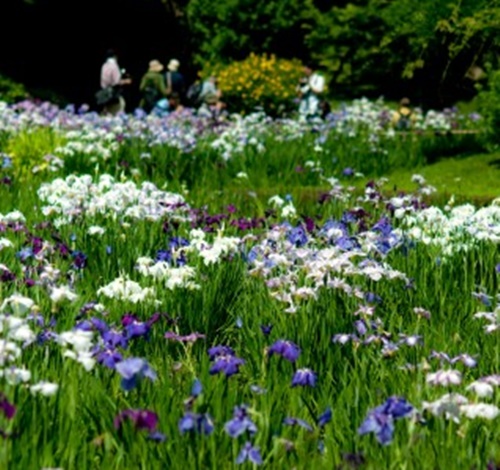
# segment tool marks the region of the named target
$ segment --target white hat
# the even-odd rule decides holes
[[[177,59],[171,59],[169,62],[167,67],[169,71],[173,72],[178,70],[180,63]]]

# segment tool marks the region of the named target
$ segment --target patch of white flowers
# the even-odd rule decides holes
[[[42,184],[38,191],[38,196],[45,205],[41,208],[44,216],[58,216],[57,225],[70,224],[79,218],[86,217],[90,218],[98,215],[113,219],[130,220],[150,220],[155,221],[167,217],[177,220],[186,220],[186,211],[189,209],[181,195],[160,190],[153,184],[149,182],[144,182],[139,186],[130,181],[117,182],[112,176],[105,174],[100,176],[96,183],[90,175],[77,176],[72,174],[64,179],[59,178],[49,183]],[[102,233],[100,229],[93,228],[91,233]]]

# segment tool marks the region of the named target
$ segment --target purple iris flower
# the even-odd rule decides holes
[[[170,262],[172,259],[172,255],[170,251],[169,250],[161,249],[163,250],[158,250],[156,255],[155,260],[158,262],[163,262],[170,263]]]
[[[187,432],[196,432],[200,434],[208,435],[212,433],[214,429],[213,419],[207,414],[199,414],[188,412],[179,420],[178,426],[180,431],[182,435]]]
[[[122,377],[121,385],[124,390],[128,391],[136,387],[139,380],[146,377],[153,381],[157,378],[157,374],[150,366],[147,361],[141,358],[129,358],[114,365],[116,370]]]
[[[123,333],[114,329],[110,329],[102,334],[102,340],[106,343],[108,347],[114,348],[119,347],[126,349],[128,345],[127,339]]]
[[[93,328],[102,334],[110,330],[109,326],[107,324],[104,320],[94,317],[93,316],[90,320],[91,324],[92,324]]]
[[[203,387],[200,380],[199,379],[195,379],[192,386],[190,395],[193,397],[197,397],[202,394],[203,388]]]
[[[392,442],[394,430],[394,420],[405,417],[411,414],[414,408],[404,398],[396,397],[390,397],[385,403],[371,410],[358,430],[359,435],[363,435],[372,432],[376,435],[377,441],[383,445],[386,445]]]
[[[260,452],[259,448],[253,447],[251,443],[247,442],[240,452],[236,460],[236,464],[241,464],[248,460],[249,461],[256,465],[261,465],[263,462]]]
[[[330,407],[329,407],[318,417],[317,422],[320,427],[323,427],[332,420],[332,411]]]
[[[6,396],[2,393],[0,393],[0,408],[3,412],[6,418],[11,420],[14,416],[16,412],[16,408],[13,404],[9,402]]]
[[[121,322],[125,329],[126,335],[129,340],[135,337],[139,337],[148,335],[150,328],[150,322],[142,322],[138,320],[136,316],[131,314],[126,314],[128,315],[124,315]]]
[[[307,386],[314,387],[316,384],[317,376],[315,372],[307,368],[303,368],[296,371],[292,380],[292,387],[301,386]]]
[[[500,263],[496,265],[495,268],[496,273],[500,274]]]
[[[233,357],[235,353],[233,349],[228,346],[220,345],[212,347],[208,350],[208,352],[210,360],[214,360],[216,357],[226,355],[233,355]]]
[[[362,320],[358,320],[354,322],[354,326],[358,333],[358,334],[362,336],[366,334],[368,330],[366,323]]]
[[[297,360],[300,354],[300,348],[294,343],[290,341],[284,340],[278,340],[268,349],[268,355],[270,356],[274,354],[281,355],[285,359],[293,363]]]
[[[78,270],[85,268],[87,264],[87,255],[80,251],[74,251],[73,250],[72,255],[73,260],[72,267]]]
[[[189,246],[190,244],[189,240],[186,239],[182,237],[172,237],[169,242],[169,245],[171,249],[176,249]]]
[[[120,429],[125,419],[129,419],[133,422],[136,429],[141,430],[147,430],[151,432],[155,431],[157,427],[158,423],[158,418],[157,414],[151,411],[147,410],[132,409],[128,409],[121,412],[115,417],[114,421],[114,425],[116,429]]]
[[[299,225],[291,230],[288,234],[287,239],[288,237],[288,241],[297,247],[300,247],[306,244],[308,240],[306,232],[302,226],[303,225]]]
[[[313,431],[313,429],[311,425],[304,420],[297,418],[292,417],[288,417],[284,419],[283,424],[291,426],[295,426],[297,425],[311,432]]]
[[[257,428],[255,424],[248,415],[248,409],[246,405],[241,405],[234,408],[233,414],[233,418],[225,424],[224,428],[227,433],[230,437],[235,438],[239,436],[247,431],[252,435],[257,432]]]
[[[273,327],[273,325],[260,325],[261,330],[264,335],[267,336],[270,334]]]
[[[95,350],[94,355],[98,363],[99,363],[111,369],[115,369],[116,364],[123,361],[123,356],[118,352],[113,349],[103,348],[99,348]]]
[[[157,414],[148,410],[132,409],[128,409],[119,413],[114,420],[114,425],[117,430],[120,430],[125,420],[129,420],[133,423],[136,430],[145,430],[149,432],[149,438],[156,441],[162,442],[166,439],[165,435],[157,430],[158,422],[158,418]]]
[[[214,375],[223,372],[227,378],[239,372],[239,367],[246,362],[242,359],[232,355],[221,355],[223,356],[218,356],[214,359],[214,363],[211,367],[209,371],[210,375]]]

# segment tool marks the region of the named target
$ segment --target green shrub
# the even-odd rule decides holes
[[[29,95],[23,84],[18,83],[7,77],[0,75],[0,101],[4,101],[8,103],[12,103],[26,98]]]
[[[273,55],[260,55],[250,54],[245,60],[234,62],[228,65],[207,66],[202,72],[202,76],[216,75],[219,80],[219,87],[223,94],[223,101],[227,103],[231,110],[246,113],[254,111],[258,108],[262,108],[267,113],[271,115],[277,115],[295,108],[294,99],[296,95],[296,87],[303,72],[303,64],[298,60],[292,60],[280,59]]]

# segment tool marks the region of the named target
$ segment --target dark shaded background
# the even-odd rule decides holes
[[[195,76],[195,70],[188,60],[190,53],[186,34],[180,18],[159,0],[37,0],[37,4],[28,4],[20,0],[0,0],[0,72],[22,83],[42,96],[52,90],[74,104],[88,103],[93,104],[94,94],[99,88],[100,69],[107,49],[112,48],[118,52],[120,67],[125,68],[135,81],[126,92],[128,110],[134,109],[139,99],[137,90],[141,76],[146,71],[149,60],[156,58],[166,65],[171,57],[181,60],[181,69],[189,79]]]

